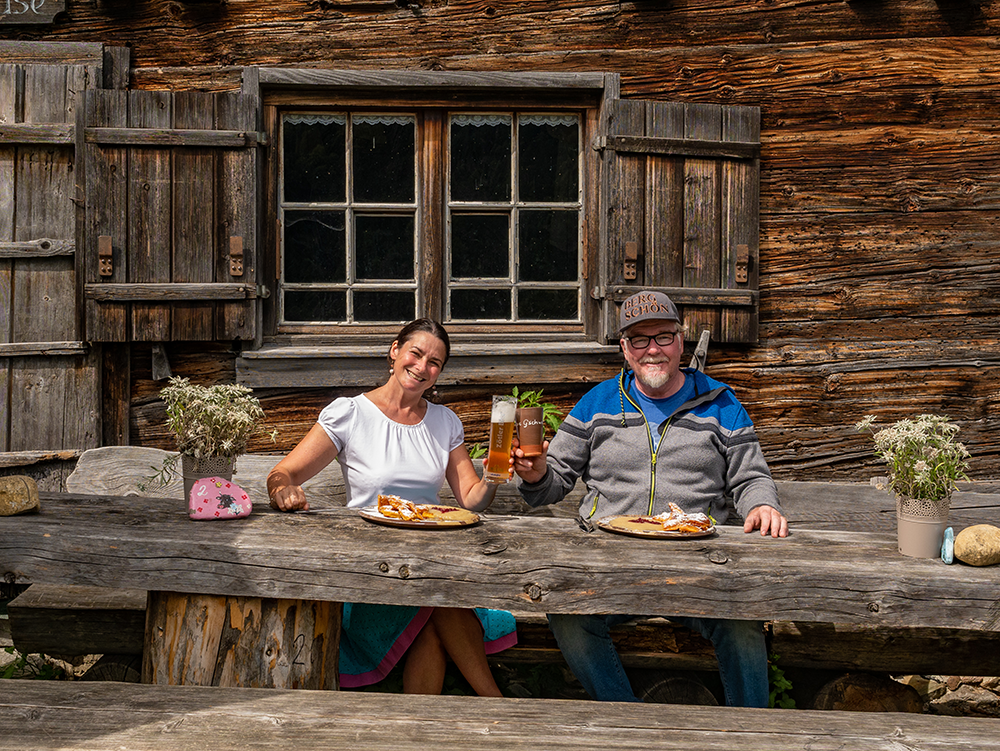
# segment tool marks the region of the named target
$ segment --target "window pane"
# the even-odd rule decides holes
[[[457,115],[452,117],[450,131],[451,199],[457,201],[509,201],[511,197],[511,117],[504,115]]]
[[[383,280],[387,279],[414,280],[414,219],[412,215],[357,215],[355,221],[356,277],[360,280]]]
[[[524,281],[576,281],[578,277],[578,215],[576,211],[542,210],[522,210],[519,215],[519,280]]]
[[[415,291],[356,291],[354,295],[354,320],[361,322],[407,322],[416,318],[415,311]]]
[[[574,116],[552,116],[538,115],[521,117],[519,123],[519,198],[524,201],[569,202],[578,200],[578,118]]]
[[[451,298],[451,320],[461,319],[465,320],[474,319],[510,320],[510,294],[508,290],[485,289],[457,289],[452,291]]]
[[[353,119],[353,160],[354,200],[358,202],[403,203],[412,203],[414,199],[415,167],[415,119],[411,116],[358,116]]]
[[[476,277],[509,278],[509,260],[510,250],[509,215],[505,213],[486,215],[452,215],[452,234],[451,239],[452,261],[451,278]]]
[[[530,319],[551,320],[578,320],[578,294],[576,290],[569,290],[521,289],[518,294],[518,317],[522,320]]]
[[[344,211],[308,211],[286,210],[284,214],[284,252],[283,275],[286,282],[346,282],[346,267],[344,217]]]
[[[346,117],[342,115],[286,115],[284,119],[283,139],[284,179],[284,200],[288,202],[344,202],[346,193],[345,182]]]
[[[346,316],[346,307],[345,292],[339,291],[308,291],[295,290],[284,293],[284,320],[291,322],[332,321],[344,320]]]

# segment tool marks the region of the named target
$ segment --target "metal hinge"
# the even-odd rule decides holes
[[[113,254],[112,237],[105,235],[100,235],[98,238],[98,259],[99,265],[98,267],[99,275],[103,277],[109,277],[113,275]]]

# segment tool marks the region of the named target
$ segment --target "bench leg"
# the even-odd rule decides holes
[[[184,685],[326,689],[338,689],[338,663],[341,603],[284,599],[214,596],[163,592],[149,592],[142,670],[143,682],[164,685]]]

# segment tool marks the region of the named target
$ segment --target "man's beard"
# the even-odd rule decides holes
[[[665,385],[671,378],[671,373],[668,371],[662,371],[652,372],[645,370],[641,371],[637,369],[635,372],[637,378],[643,385],[652,390],[658,389]],[[638,365],[650,364],[640,361]]]

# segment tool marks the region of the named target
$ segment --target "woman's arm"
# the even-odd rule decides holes
[[[488,483],[481,479],[475,469],[464,444],[457,447],[450,452],[448,465],[446,471],[446,478],[460,506],[472,511],[481,511],[486,509],[493,501],[498,485],[493,483]]]
[[[336,458],[339,450],[318,422],[285,458],[272,469],[267,478],[267,489],[271,506],[280,511],[308,510],[309,506],[301,484],[314,476]]]

